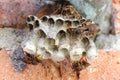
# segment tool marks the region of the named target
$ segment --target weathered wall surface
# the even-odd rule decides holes
[[[73,5],[84,17],[92,19],[94,22],[98,23],[101,29],[101,32],[104,33],[109,33],[109,29],[111,28],[110,19],[111,19],[112,7],[112,0],[69,0]],[[113,25],[112,26],[113,28]]]
[[[23,0],[25,1],[21,0],[17,0],[13,1],[9,0],[0,0],[0,7],[1,5],[0,10],[0,27],[12,26],[17,27],[25,27],[21,25],[24,23],[25,23],[25,19],[27,15],[31,14],[35,14],[39,11],[41,6],[46,5],[44,4],[53,3],[51,2],[55,0]],[[104,33],[108,33],[109,31],[110,24],[109,21],[111,17],[110,18],[111,14],[111,8],[112,10],[111,6],[112,0],[69,0],[73,5],[84,17],[92,19],[93,21],[99,24],[101,28],[101,32]]]
[[[19,28],[23,27],[22,24],[24,23],[25,25],[25,20],[26,16],[30,14],[34,14],[39,10],[40,6],[40,0],[23,0],[25,1],[21,0],[0,0],[0,27],[11,27],[9,26],[14,27],[12,26],[17,27],[21,27]]]

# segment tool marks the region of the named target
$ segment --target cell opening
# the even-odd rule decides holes
[[[28,26],[30,31],[33,30],[34,27],[33,24],[28,24]]]
[[[81,24],[86,21],[85,19],[81,19],[80,22]]]
[[[88,38],[87,37],[83,37],[82,42],[84,43],[84,47],[87,48],[90,44],[90,42]]]
[[[83,55],[84,57],[88,55],[87,54],[84,50],[82,53],[82,57]]]
[[[66,32],[62,30],[58,32],[57,37],[61,40],[65,38],[66,38]]]
[[[31,21],[29,15],[26,19],[28,23],[29,22]]]
[[[33,22],[35,19],[35,17],[31,15],[30,18]]]
[[[58,46],[56,45],[52,45],[50,48],[50,50],[54,52],[57,51],[58,51]]]
[[[67,56],[69,56],[69,54],[68,49],[64,48],[60,49],[61,52]]]
[[[42,22],[46,22],[48,19],[48,17],[47,16],[43,16],[41,19]]]
[[[57,19],[56,21],[56,25],[61,26],[63,25],[64,21],[61,19]]]
[[[77,26],[81,23],[77,20],[75,21],[73,21],[73,25],[76,26]]]
[[[55,39],[51,38],[47,38],[45,42],[45,44],[51,45],[55,45]]]
[[[48,21],[49,26],[50,25],[55,23],[53,18],[49,18]]]
[[[65,11],[64,9],[62,12],[62,15],[66,15],[67,13],[66,9]]]
[[[70,20],[66,20],[65,23],[66,26],[68,27],[72,26],[72,22]]]
[[[34,24],[36,26],[34,27],[39,27],[40,25],[39,20],[36,20]]]
[[[45,39],[46,35],[44,31],[40,29],[38,32],[38,34],[40,38],[43,37],[44,37]]]

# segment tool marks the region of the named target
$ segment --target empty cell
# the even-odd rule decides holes
[[[40,24],[39,20],[35,20],[34,25],[35,27],[39,27],[40,25]]]
[[[30,31],[34,29],[34,25],[30,23],[28,25]]]
[[[47,22],[47,21],[49,17],[48,16],[45,16],[41,17],[40,21],[41,19],[41,22]]]
[[[55,23],[56,23],[56,26],[62,26],[64,22],[62,19],[57,19]]]
[[[26,18],[27,23],[28,22],[32,21],[31,20],[29,16]]]
[[[57,33],[57,37],[60,41],[61,40],[66,38],[66,32],[62,30]]]
[[[71,27],[72,26],[72,22],[69,20],[67,20],[64,22],[66,28],[67,27]]]
[[[86,48],[90,45],[89,39],[87,37],[83,37],[82,41],[84,45],[85,49]]]
[[[80,22],[80,24],[83,24],[86,20],[85,19],[81,19]]]
[[[69,52],[67,48],[61,48],[60,51],[64,54],[66,55],[64,56],[69,56]]]
[[[44,31],[40,29],[38,32],[37,32],[40,38],[43,37],[45,38],[47,36]]]
[[[45,41],[45,44],[50,46],[51,45],[55,45],[55,39],[51,38],[47,38]]]
[[[49,26],[50,25],[54,25],[55,22],[53,18],[49,18],[48,21]]]
[[[74,20],[76,21],[72,21],[73,26],[77,27],[80,23],[79,20]]]
[[[60,48],[56,45],[51,45],[49,48],[50,51],[54,52],[58,51],[58,48]]]
[[[34,21],[35,20],[35,16],[31,15],[30,17],[31,21]]]

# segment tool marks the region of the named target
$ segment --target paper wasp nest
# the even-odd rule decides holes
[[[96,47],[93,41],[94,37],[98,31],[99,30],[98,25],[97,25],[89,19],[84,19],[86,18],[81,17],[81,19],[74,18],[70,18],[70,19],[65,16],[57,15],[44,16],[40,18],[39,18],[35,16],[31,15],[27,17],[27,25],[28,25],[30,30],[30,34],[29,39],[23,42],[22,46],[24,51],[30,54],[35,54],[39,56],[43,59],[51,59],[55,62],[63,61],[67,55],[68,56],[69,56],[72,61],[79,61],[82,56],[82,53],[86,52],[88,58],[92,58],[97,57]]]

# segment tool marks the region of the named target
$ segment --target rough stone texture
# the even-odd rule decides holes
[[[10,54],[10,58],[11,58],[14,65],[15,70],[18,71],[22,71],[25,67],[26,66],[25,59],[25,55],[22,49],[22,48],[19,47],[17,48]]]
[[[116,50],[120,50],[120,1],[118,0],[113,0],[113,5],[112,3],[113,7],[113,11],[114,11],[113,15],[114,17],[114,21],[113,21],[115,25],[115,31],[116,35],[112,35],[108,34],[103,35],[103,34],[97,37],[95,43],[96,41],[96,44],[97,48],[102,49],[109,49]]]
[[[101,49],[114,50],[120,50],[120,34],[112,35],[109,34],[103,35],[104,34],[100,35],[96,38],[95,44],[96,43],[97,48]]]
[[[65,61],[66,63],[62,64],[62,73],[65,73],[60,75],[59,72],[59,71],[55,66],[50,60],[44,61],[45,64],[32,65],[27,65],[27,66],[24,70],[20,72],[16,72],[14,69],[13,65],[8,53],[10,53],[9,52],[5,50],[1,50],[0,53],[0,80],[61,80],[61,78],[59,77],[62,75],[63,79],[64,80],[77,80],[74,75],[73,72],[71,74],[71,70],[72,70],[69,65],[68,62]],[[119,80],[120,78],[120,54],[119,56],[120,51],[111,51],[99,50],[98,53],[99,53],[99,57],[97,59],[93,60],[89,60],[90,64],[91,64],[88,68],[81,71],[80,74],[80,79],[78,80]],[[43,65],[47,66],[45,67],[43,67]],[[65,64],[67,63],[67,65]],[[69,75],[70,74],[72,75]]]
[[[22,48],[19,47],[15,49],[10,55],[11,59],[14,60],[23,60],[24,61],[25,60],[25,56],[23,51]]]
[[[25,39],[23,38],[26,38],[27,35],[28,37],[27,33],[28,35],[27,30],[23,30],[10,28],[0,28],[0,39],[1,37],[0,42],[0,48],[14,49],[16,47],[20,46],[21,42]],[[4,43],[4,44],[3,45],[3,43]]]
[[[110,32],[113,33],[114,33],[114,29],[113,20],[112,22],[109,20],[112,20],[112,15],[111,17],[112,11],[112,0],[69,0],[73,5],[84,17],[92,19],[93,21],[99,24],[101,30],[101,34],[102,33],[106,34]],[[112,28],[112,32],[111,30]]]
[[[1,5],[0,10],[0,27],[11,27],[24,28],[23,24],[25,24],[25,20],[26,16],[30,14],[34,14],[34,15],[40,10],[41,6],[42,6],[49,3],[50,4],[51,4],[53,3],[51,2],[55,0],[24,0],[25,1],[19,0],[12,1],[10,0],[0,0],[0,7]],[[95,21],[93,22],[99,23],[99,24],[101,28],[101,32],[104,33],[109,33],[110,29],[111,29],[113,29],[113,25],[112,25],[109,23],[109,21],[111,17],[111,10],[112,0],[67,0],[70,1],[73,5],[84,17],[89,18],[93,20]],[[53,10],[49,4],[49,9],[50,9],[48,13]],[[110,24],[112,27],[112,28],[110,26]]]
[[[25,1],[21,0],[0,0],[0,27],[12,27],[21,28],[25,27],[22,25],[25,24],[25,20],[26,16],[32,14],[37,14],[35,13],[39,10],[40,6],[40,0],[23,0]]]

